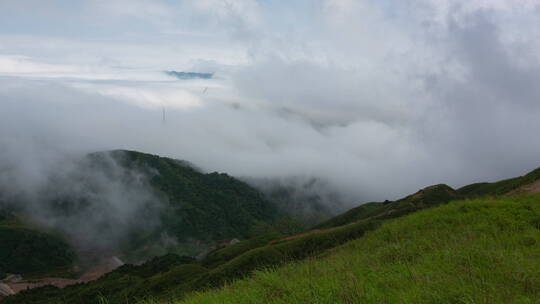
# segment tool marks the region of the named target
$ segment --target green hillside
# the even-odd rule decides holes
[[[335,227],[370,218],[387,219],[397,217],[423,209],[447,203],[452,200],[470,198],[501,195],[509,193],[534,182],[540,180],[540,167],[523,176],[504,180],[492,183],[477,183],[465,186],[456,190],[444,184],[435,185],[422,189],[416,193],[395,201],[375,202],[366,203],[359,206],[319,224],[313,228],[317,229]]]
[[[126,265],[93,282],[69,286],[63,289],[52,287],[46,287],[29,290],[6,299],[5,304],[28,304],[69,303],[86,304],[99,303],[100,299],[106,299],[111,303],[136,303],[145,298],[159,299],[165,301],[180,299],[195,291],[218,287],[231,282],[248,276],[255,270],[266,267],[274,267],[293,261],[317,256],[329,249],[359,237],[365,233],[378,227],[379,223],[369,221],[326,232],[310,235],[293,240],[277,242],[271,246],[267,244],[278,235],[267,235],[226,247],[209,254],[207,258],[201,261],[195,261],[188,258],[169,255],[160,258],[156,258],[140,266]]]
[[[475,303],[479,302],[500,303],[520,294],[523,301],[515,303],[529,303],[539,292],[535,286],[539,269],[537,260],[540,223],[540,195],[504,196],[492,196],[496,194],[505,194],[537,181],[536,170],[522,177],[492,184],[488,190],[470,191],[455,190],[446,185],[436,185],[425,188],[400,200],[362,205],[319,225],[314,229],[293,235],[263,234],[233,245],[211,251],[201,260],[169,255],[154,259],[140,266],[126,265],[96,281],[62,288],[46,287],[27,291],[6,299],[5,303],[41,304],[50,303],[167,303],[184,300],[188,303],[309,303],[395,303]],[[132,152],[122,152],[123,166],[139,168],[150,165],[164,174],[152,176],[151,183],[164,194],[174,197],[175,189],[191,189],[190,180],[205,180],[206,176],[178,161]],[[514,275],[511,292],[501,291],[502,278]],[[176,175],[177,180],[185,179],[184,184],[167,184]],[[202,194],[194,190],[192,199]],[[527,262],[532,263],[530,269],[524,268]],[[493,269],[498,272],[495,276],[488,272]],[[423,292],[422,286],[432,282]]]
[[[457,202],[420,212],[385,223],[382,227],[328,253],[327,257],[294,263],[274,270],[259,270],[250,279],[238,281],[219,290],[192,295],[186,301],[176,303],[384,303],[537,303],[540,298],[540,194],[493,199],[481,199]]]
[[[517,189],[521,187],[534,182],[540,179],[540,167],[523,176],[518,177],[504,180],[498,182],[490,183],[477,183],[465,186],[457,190],[458,194],[470,197],[475,197],[489,195],[498,195],[505,194],[509,192]]]
[[[161,211],[161,219],[162,229],[179,240],[192,239],[208,241],[236,238],[244,238],[249,237],[253,227],[260,223],[272,222],[278,215],[276,208],[270,203],[256,190],[245,183],[223,173],[213,173],[205,174],[183,161],[132,151],[114,151],[109,153],[122,167],[146,173],[151,186],[165,202],[165,206]],[[106,157],[102,152],[90,155],[97,164],[102,157]]]
[[[435,206],[446,203],[452,200],[459,199],[461,196],[453,189],[446,185],[441,184],[428,187],[421,190],[416,193],[395,201],[388,201],[380,203],[374,202],[363,204],[316,226],[313,228],[322,229],[340,226],[358,221],[372,218],[381,219],[388,219],[397,217],[426,208]]]
[[[158,201],[149,201],[135,218],[126,223],[121,223],[120,229],[125,230],[125,238],[119,241],[113,253],[95,253],[86,249],[82,254],[110,254],[119,255],[126,261],[137,261],[172,251],[181,254],[195,255],[224,240],[249,238],[262,227],[269,227],[282,220],[277,209],[252,187],[226,174],[218,173],[205,174],[186,162],[138,152],[117,150],[89,154],[77,163],[81,169],[71,181],[73,187],[80,187],[86,191],[82,197],[64,196],[52,186],[40,195],[42,210],[48,209],[47,218],[59,218],[58,223],[70,216],[83,221],[87,221],[86,210],[99,207],[100,201],[91,199],[100,196],[86,177],[91,175],[107,176],[113,179],[132,178],[118,173],[118,167],[127,172],[136,172],[137,176],[142,176],[146,186]],[[80,252],[70,247],[64,238],[57,233],[53,234],[22,224],[22,219],[32,218],[34,208],[15,208],[26,204],[19,196],[16,201],[0,201],[0,272],[23,274],[56,273],[60,270],[70,268],[75,260],[82,260],[85,268],[95,257],[80,256]],[[115,227],[115,223],[104,222],[99,233],[107,237],[107,232]],[[168,248],[163,248],[162,241],[164,235],[171,240]],[[65,231],[66,227],[58,227],[57,231]],[[74,252],[79,253],[77,258]]]
[[[262,226],[270,226],[280,217],[276,207],[265,199],[259,192],[245,183],[223,173],[203,173],[186,162],[133,151],[118,151],[93,153],[88,155],[75,164],[80,170],[66,180],[60,179],[59,183],[70,183],[71,187],[82,189],[74,195],[72,193],[64,194],[56,189],[57,184],[53,183],[40,194],[41,210],[47,210],[46,218],[57,218],[56,223],[62,223],[64,218],[78,219],[72,224],[82,221],[93,220],[97,226],[96,234],[102,234],[106,236],[109,231],[115,229],[125,231],[125,238],[119,241],[115,253],[134,260],[166,253],[168,249],[180,253],[194,255],[220,241],[234,238],[243,239],[251,237]],[[92,183],[95,176],[108,178],[118,183],[127,182],[134,178],[140,178],[154,199],[146,202],[131,219],[116,225],[113,215],[108,221],[94,218],[90,219],[86,212],[106,208],[101,206],[99,188]],[[35,215],[31,209],[13,207],[26,205],[23,197],[14,202],[0,201],[0,220],[7,220],[13,218],[30,218]],[[161,243],[164,235],[171,240],[172,248],[162,248]],[[23,234],[13,233],[10,240],[23,242]],[[118,199],[123,196],[119,192]],[[65,230],[65,226],[58,229]]]
[[[15,273],[34,276],[52,272],[61,273],[68,273],[75,259],[75,254],[64,239],[56,233],[41,231],[37,229],[13,220],[0,221],[0,273]]]

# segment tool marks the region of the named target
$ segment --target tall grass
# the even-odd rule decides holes
[[[540,303],[540,195],[527,195],[506,198],[463,201],[416,213],[384,224],[378,229],[368,233],[363,237],[332,250],[325,258],[313,258],[289,264],[281,268],[256,271],[252,278],[238,281],[214,291],[193,294],[181,303]]]

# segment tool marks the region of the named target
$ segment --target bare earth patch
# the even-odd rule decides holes
[[[106,274],[123,265],[123,263],[116,257],[104,258],[100,263],[86,271],[82,276],[77,279],[72,279],[49,277],[36,280],[15,282],[5,282],[6,285],[10,287],[13,292],[17,293],[21,291],[45,286],[50,285],[61,288],[78,283],[84,283],[96,280]]]
[[[539,180],[527,185],[525,185],[519,188],[509,192],[508,195],[520,194],[529,193],[540,193],[540,180]]]

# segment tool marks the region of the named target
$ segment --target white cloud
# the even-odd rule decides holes
[[[157,86],[127,86],[109,85],[105,86],[87,85],[77,85],[90,93],[96,93],[122,101],[126,103],[138,105],[143,108],[147,108],[151,109],[156,108],[179,109],[186,110],[195,107],[200,107],[202,104],[200,97],[192,93],[185,89]]]
[[[19,55],[14,55],[12,56],[0,56],[0,73],[19,74],[30,74],[54,73],[58,74],[73,73],[77,71],[75,67],[67,65],[59,65],[35,62],[28,57]]]
[[[77,143],[86,149],[131,148],[186,159],[210,170],[221,170],[237,175],[259,176],[312,175],[324,177],[359,199],[392,198],[415,190],[429,183],[444,182],[457,186],[472,181],[516,175],[537,166],[540,144],[533,140],[533,130],[540,129],[537,82],[540,77],[537,1],[524,1],[521,7],[513,1],[451,1],[419,0],[407,3],[386,1],[341,1],[295,2],[288,5],[250,1],[204,1],[179,3],[166,13],[157,1],[145,16],[144,2],[135,2],[136,12],[125,11],[128,16],[141,15],[136,22],[122,18],[108,24],[126,27],[149,23],[159,26],[159,30],[137,32],[128,38],[116,39],[102,33],[91,39],[6,35],[1,40],[2,54],[21,54],[0,57],[0,70],[7,76],[30,77],[41,82],[0,79],[2,115],[25,117],[25,122],[33,121],[32,128],[11,120],[4,120],[4,126],[17,126],[31,137],[35,132],[61,146],[66,142]],[[185,82],[168,79],[160,70],[215,71],[217,79]],[[169,20],[185,13],[193,18],[165,24],[153,23],[152,18]],[[24,100],[26,105],[20,111],[8,106],[7,100]],[[119,15],[125,2],[116,2],[104,8]],[[169,110],[166,126],[161,123],[161,108],[164,104]],[[47,113],[53,106],[65,109],[61,114]],[[67,100],[81,100],[79,105],[65,106]],[[39,117],[27,114],[38,109]],[[14,89],[13,81],[19,84],[22,88]]]
[[[194,7],[209,15],[214,18],[218,18],[217,22],[230,23],[247,27],[256,27],[262,24],[262,16],[260,12],[260,6],[256,0],[237,0],[233,1],[229,0],[200,0],[193,3]]]
[[[115,15],[116,16],[124,16],[137,18],[159,25],[168,25],[174,17],[174,12],[173,8],[158,0],[89,0],[89,5],[94,7],[98,12]]]

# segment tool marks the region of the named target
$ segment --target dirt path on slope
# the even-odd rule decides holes
[[[117,262],[120,260],[116,260],[114,258],[105,259],[95,266],[89,269],[77,279],[71,279],[50,277],[34,280],[25,280],[18,282],[5,282],[15,293],[15,294],[21,291],[45,286],[50,285],[61,288],[78,283],[85,283],[99,279],[99,278],[122,265]]]
[[[540,193],[540,179],[530,184],[522,186],[517,189],[511,191],[506,194],[509,195],[519,194],[530,193]]]
[[[279,239],[273,240],[266,244],[265,246],[270,246],[279,242],[283,241],[287,241],[296,239],[315,234],[323,233],[332,231],[338,229],[364,221],[379,219],[386,216],[391,215],[395,213],[401,211],[397,209],[392,209],[383,212],[379,214],[375,215],[340,226],[333,227],[326,229],[317,229],[302,233]]]
[[[6,283],[15,293],[19,293],[21,291],[41,287],[48,285],[52,285],[57,287],[62,288],[66,286],[78,283],[82,283],[85,281],[73,279],[55,278],[44,278],[39,280],[35,280],[23,282],[13,283]]]
[[[326,229],[319,229],[313,230],[299,234],[279,239],[277,239],[273,240],[266,244],[266,246],[270,246],[274,244],[282,241],[286,241],[304,237],[309,235],[318,234],[320,233],[332,231],[342,227],[344,226],[337,226],[339,227],[334,227]]]

